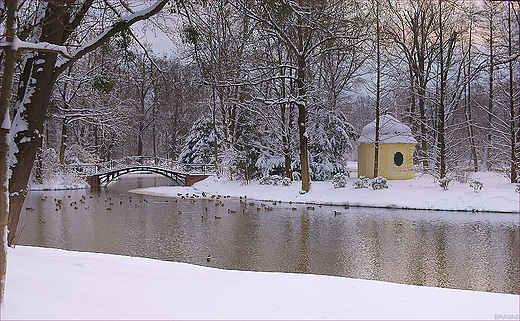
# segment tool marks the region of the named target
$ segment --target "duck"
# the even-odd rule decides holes
[[[334,213],[335,216],[340,215],[341,215],[341,212],[335,210]]]

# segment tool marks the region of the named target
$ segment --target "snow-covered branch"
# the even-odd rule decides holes
[[[82,57],[86,54],[94,50],[109,40],[112,36],[139,21],[144,20],[156,14],[164,7],[168,0],[159,0],[149,7],[128,16],[121,18],[108,29],[90,41],[82,45],[71,55],[72,57],[67,60],[63,60],[57,63],[56,70],[58,74],[65,69],[72,63],[74,59],[78,59]]]
[[[41,52],[54,52],[60,54],[66,58],[71,59],[76,59],[71,55],[69,53],[66,47],[46,42],[33,43],[25,41],[20,40],[17,36],[14,36],[13,42],[8,42],[3,39],[0,42],[0,48],[4,49],[10,46],[14,50],[31,50]]]

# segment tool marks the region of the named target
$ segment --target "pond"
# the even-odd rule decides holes
[[[128,193],[128,190],[142,187],[168,185],[170,180],[150,174],[125,175],[101,190],[29,191],[21,216],[20,226],[22,230],[18,244],[82,251],[117,254],[182,262],[225,269],[309,273],[419,285],[504,293],[519,294],[519,214],[451,212],[341,207],[265,202],[252,200],[224,199],[217,201],[194,199],[176,199]],[[61,208],[57,206],[55,199],[62,200]]]

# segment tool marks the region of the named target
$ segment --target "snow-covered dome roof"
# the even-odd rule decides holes
[[[401,143],[416,144],[417,142],[414,138],[409,127],[398,121],[395,117],[388,115],[382,115],[380,118],[380,123],[379,138],[381,144]],[[358,142],[361,143],[371,144],[375,142],[375,131],[376,121],[374,120],[363,128]]]

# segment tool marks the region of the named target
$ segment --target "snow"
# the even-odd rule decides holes
[[[177,197],[178,192],[182,194],[187,193],[201,195],[202,191],[208,195],[217,194],[235,197],[246,196],[252,199],[314,204],[364,206],[368,207],[399,208],[434,210],[476,211],[518,213],[520,208],[519,202],[520,196],[515,190],[517,184],[511,184],[505,177],[493,172],[482,172],[473,174],[485,184],[479,193],[475,193],[468,183],[455,182],[449,190],[445,191],[440,188],[432,176],[417,174],[416,178],[408,180],[388,180],[388,189],[381,190],[365,189],[357,189],[352,186],[355,179],[349,179],[345,188],[335,189],[330,181],[313,181],[309,193],[300,194],[301,182],[294,182],[289,186],[260,185],[256,179],[248,184],[244,184],[240,181],[229,181],[225,179],[218,179],[213,176],[195,184],[191,187],[154,187],[136,190],[133,192],[172,197]]]
[[[400,143],[416,144],[417,142],[414,138],[409,127],[403,124],[396,119],[392,116],[388,115],[381,115],[380,118],[380,126],[379,139],[381,144]],[[374,120],[363,128],[361,132],[361,136],[357,142],[361,143],[371,144],[375,142],[375,129],[376,125]]]
[[[62,46],[45,42],[32,43],[30,42],[22,41],[15,35],[13,41],[14,42],[0,41],[0,47],[4,47],[11,46],[13,50],[19,50],[26,49],[24,50],[47,51],[51,51],[58,52],[66,57],[71,58],[65,46]],[[34,63],[38,64],[39,62]]]
[[[10,122],[9,109],[7,108],[2,122],[0,128],[9,130],[10,128]]]
[[[496,319],[498,315],[519,319],[519,295],[514,295],[416,286],[327,276],[266,272],[230,271],[179,263],[104,254],[77,252],[53,249],[18,246],[14,249],[8,249],[8,265],[5,300],[1,307],[1,319],[237,319]]]

